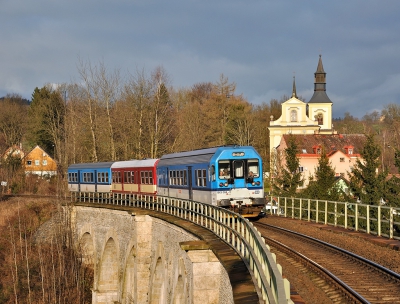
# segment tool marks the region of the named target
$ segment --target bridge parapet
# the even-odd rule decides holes
[[[290,302],[290,285],[288,281],[282,278],[282,270],[280,266],[276,264],[275,256],[269,250],[263,239],[253,225],[247,220],[237,214],[225,209],[196,202],[165,197],[158,197],[155,199],[151,197],[129,195],[125,194],[116,196],[111,194],[96,197],[92,196],[86,196],[81,193],[77,195],[76,199],[82,202],[93,203],[93,202],[118,206],[141,208],[172,215],[196,224],[205,228],[231,246],[243,260],[252,274],[256,285],[260,292],[260,296],[263,302],[268,303],[286,303]],[[165,299],[165,295],[160,294],[152,297],[154,299]],[[159,289],[157,285],[152,286],[155,290]],[[117,297],[117,295],[110,293],[111,297]],[[157,235],[156,231],[152,231],[152,235]],[[156,271],[156,277],[160,274]],[[179,242],[184,242],[189,240],[183,240]],[[158,251],[162,252],[162,248]]]

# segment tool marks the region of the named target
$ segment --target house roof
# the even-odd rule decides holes
[[[360,154],[364,146],[365,140],[365,135],[361,134],[331,134],[327,135],[317,134],[307,134],[303,135],[294,135],[298,148],[298,154],[315,154],[313,147],[318,146],[324,147],[326,153],[330,154],[334,154],[335,151],[340,151],[346,154],[345,147],[352,146],[353,148],[353,154]],[[286,133],[282,138],[287,144],[291,135]]]

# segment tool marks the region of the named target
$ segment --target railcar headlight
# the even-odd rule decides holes
[[[260,185],[260,181],[257,181],[256,184],[259,185]]]
[[[221,181],[219,184],[220,187],[223,187],[224,185]]]
[[[224,186],[227,187],[228,187],[228,182],[225,182]]]
[[[255,186],[256,183],[254,182],[252,182],[252,186]]]

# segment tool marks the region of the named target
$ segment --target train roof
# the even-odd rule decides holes
[[[114,168],[131,168],[138,167],[136,168],[143,167],[153,167],[157,164],[158,160],[159,159],[144,159],[142,160],[131,160],[114,162],[111,167]]]
[[[96,163],[87,163],[71,164],[68,169],[88,169],[105,168],[111,168],[112,164],[116,162],[98,162]]]
[[[250,146],[238,146],[224,146],[202,149],[175,153],[163,155],[160,160],[158,165],[161,166],[168,165],[191,164],[201,163],[206,162],[210,162],[212,157],[213,157],[217,154],[221,154],[222,152],[227,150],[231,151],[247,149],[251,149],[254,150],[254,148]]]

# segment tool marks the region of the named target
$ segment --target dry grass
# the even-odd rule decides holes
[[[71,249],[72,245],[67,241],[72,239],[70,233],[70,227],[61,221],[58,221],[46,243],[35,242],[35,235],[40,226],[54,215],[56,215],[60,206],[59,202],[51,199],[35,198],[13,198],[0,202],[0,303],[91,303],[90,289],[92,280],[92,272],[81,265],[79,255]]]

